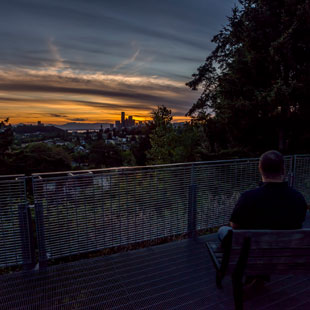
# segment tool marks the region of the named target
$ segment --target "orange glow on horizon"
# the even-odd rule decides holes
[[[13,125],[22,123],[25,124],[35,124],[39,121],[45,124],[50,124],[61,125],[72,122],[81,123],[110,123],[114,124],[116,120],[121,120],[121,112],[125,112],[125,118],[132,116],[136,122],[142,121],[143,122],[151,120],[151,113],[153,109],[147,110],[141,110],[127,109],[116,111],[113,109],[103,111],[102,109],[86,106],[82,106],[67,102],[55,103],[46,103],[40,106],[38,103],[34,103],[20,106],[20,102],[10,102],[10,106],[7,106],[6,111],[1,111],[0,120],[9,117],[9,122]],[[190,117],[174,116],[172,122],[185,122],[190,120]]]
[[[44,118],[42,117],[36,116],[31,118],[25,117],[18,117],[20,116],[12,117],[3,115],[5,116],[0,118],[0,120],[7,119],[5,118],[9,117],[9,123],[12,125],[22,124],[29,125],[36,125],[38,121],[40,121],[44,124],[63,125],[67,123],[75,122],[78,123],[90,123],[88,124],[95,123],[104,123],[115,124],[115,121],[120,121],[120,115],[119,115],[113,119],[104,120],[96,119],[89,118],[89,119],[85,121],[73,120],[58,120],[57,118],[49,117]],[[190,121],[190,117],[174,116],[172,122],[173,123],[184,122],[188,122]],[[141,122],[139,121],[146,122],[151,120],[153,119],[149,116],[150,117],[145,117],[139,116],[141,117],[133,117],[136,122]],[[126,117],[130,116],[128,115],[126,114]]]
[[[36,70],[16,68],[12,69],[4,69],[0,69],[0,120],[9,117],[11,124],[34,124],[40,121],[45,124],[55,124],[59,125],[71,122],[90,123],[114,123],[121,118],[121,112],[125,112],[126,117],[132,116],[137,121],[146,121],[151,120],[151,111],[163,104],[174,112],[179,115],[188,110],[184,106],[184,98],[190,102],[196,95],[185,87],[184,83],[170,79],[153,76],[135,76],[115,74],[115,75],[98,72],[84,73],[67,68],[63,69],[55,68],[41,68]],[[184,116],[173,116],[173,122],[181,122],[191,120]]]

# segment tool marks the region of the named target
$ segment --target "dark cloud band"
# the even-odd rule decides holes
[[[20,83],[10,84],[4,83],[0,83],[0,91],[17,92],[32,92],[49,93],[72,94],[89,95],[93,95],[109,97],[123,99],[129,99],[132,101],[136,100],[140,102],[146,102],[155,104],[171,104],[175,105],[177,102],[184,101],[179,98],[173,99],[168,97],[152,95],[145,93],[133,92],[135,91],[129,92],[126,89],[124,92],[118,91],[104,90],[92,88],[80,88],[66,87],[45,85],[25,84]]]

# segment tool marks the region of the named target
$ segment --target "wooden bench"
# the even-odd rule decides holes
[[[211,257],[216,269],[216,283],[218,288],[222,287],[221,282],[225,275],[231,275],[232,279],[234,300],[236,309],[243,309],[243,277],[247,276],[281,274],[304,274],[310,272],[310,229],[302,229],[298,230],[233,230],[229,231],[222,244],[218,242],[207,242],[206,244],[209,250]]]

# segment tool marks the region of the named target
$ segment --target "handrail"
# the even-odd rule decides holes
[[[59,175],[66,175],[73,174],[73,175],[90,172],[93,173],[98,173],[114,171],[119,172],[117,171],[124,170],[149,169],[159,168],[176,167],[180,167],[189,166],[196,165],[194,166],[205,164],[219,164],[235,162],[241,162],[254,161],[260,159],[258,158],[245,158],[241,159],[218,160],[191,162],[182,163],[162,164],[157,165],[135,166],[125,166],[108,168],[94,169],[81,170],[56,172],[34,173],[31,175],[34,177],[40,176]]]

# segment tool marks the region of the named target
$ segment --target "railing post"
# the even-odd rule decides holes
[[[42,203],[36,203],[35,205],[36,223],[37,233],[37,237],[39,253],[39,260],[40,268],[48,266],[47,265],[47,257],[45,241],[44,224],[44,212]]]
[[[289,184],[291,187],[295,187],[295,183],[296,167],[296,163],[297,157],[298,156],[294,155],[293,154],[291,164],[291,168]]]
[[[32,220],[30,211],[29,207],[26,203],[18,205],[19,219],[20,233],[22,244],[23,267],[25,270],[29,270],[34,268],[35,264],[35,256],[34,239],[32,227]]]
[[[195,168],[194,164],[192,164],[191,169],[191,180],[189,188],[188,199],[188,233],[190,238],[192,238],[196,237],[197,233],[196,228],[197,230],[196,216],[197,218],[197,186],[195,180]]]

